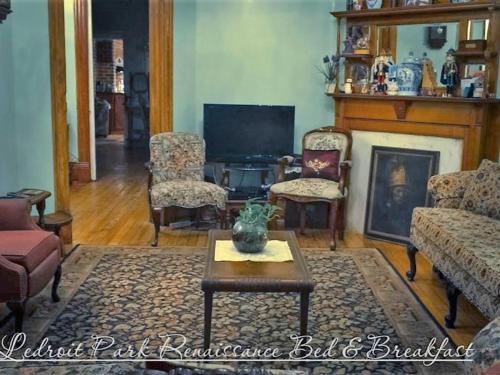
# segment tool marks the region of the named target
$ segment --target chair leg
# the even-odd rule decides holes
[[[331,235],[330,248],[331,252],[336,250],[336,231],[337,227],[338,209],[338,202],[339,201],[335,200],[334,201],[330,203],[329,223]]]
[[[60,301],[60,297],[58,295],[58,286],[59,286],[62,274],[62,269],[61,265],[58,265],[54,275],[54,279],[52,287],[52,298],[53,302],[57,302],[56,303]]]
[[[346,216],[345,207],[345,202],[346,201],[342,200],[339,203],[339,217],[338,232],[338,236],[339,240],[343,241],[344,239],[344,235],[346,223],[346,221],[345,214]]]
[[[155,232],[154,237],[154,239],[151,245],[154,247],[158,247],[158,239],[160,230],[161,210],[161,209],[154,208],[152,211],[152,216],[154,227]]]
[[[280,206],[280,216],[276,219],[277,227],[278,230],[284,230],[285,228],[285,217],[286,207],[286,203],[285,199],[278,197],[277,197],[275,203],[279,208]]]
[[[217,209],[218,216],[220,229],[227,229],[227,211],[225,210]]]
[[[9,302],[7,303],[7,307],[11,310],[14,315],[15,321],[15,332],[17,333],[22,332],[24,316],[26,301],[22,301],[24,302]]]
[[[304,203],[299,203],[298,205],[299,209],[300,221],[300,234],[302,234],[302,236],[305,232],[306,222],[306,207]]]
[[[416,253],[418,250],[416,247],[411,244],[410,243],[407,247],[407,255],[409,259],[410,267],[409,271],[406,274],[408,281],[414,281],[414,278],[416,274]]]
[[[450,329],[455,328],[455,323],[457,315],[457,311],[458,297],[461,293],[451,282],[447,281],[446,294],[448,299],[449,305],[449,313],[445,317],[445,326]]]

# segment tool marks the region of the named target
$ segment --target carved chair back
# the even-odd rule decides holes
[[[192,180],[199,181],[203,179],[203,169],[205,162],[205,143],[203,139],[196,134],[167,132],[154,135],[150,138],[150,143],[152,182],[153,186],[158,183],[176,179],[185,180]]]
[[[350,131],[337,128],[334,126],[326,126],[308,132],[304,135],[302,145],[302,154],[304,157],[306,150],[319,151],[331,151],[338,150],[339,152],[338,168],[339,168],[337,175],[341,175],[340,167],[342,162],[348,160],[350,156],[352,144],[352,137]]]

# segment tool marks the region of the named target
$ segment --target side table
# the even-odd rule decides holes
[[[58,211],[51,214],[44,215],[44,221],[42,225],[43,229],[54,232],[58,237],[62,227],[71,223],[73,218],[70,214],[63,211]]]
[[[15,198],[22,198],[28,200],[31,205],[35,205],[39,216],[37,221],[40,226],[43,226],[44,220],[45,219],[44,214],[46,206],[46,199],[51,196],[51,192],[38,189],[25,188],[21,190],[14,193],[6,194],[10,197]]]

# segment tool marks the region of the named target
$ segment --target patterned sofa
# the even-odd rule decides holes
[[[500,165],[484,159],[479,168],[474,171],[466,171],[434,176],[429,180],[428,189],[433,196],[435,203],[435,208],[417,208],[413,211],[411,227],[411,243],[408,247],[408,255],[410,262],[410,269],[407,273],[408,280],[413,281],[416,273],[415,254],[418,249],[424,253],[447,284],[447,294],[450,310],[444,321],[448,328],[453,328],[456,317],[457,297],[461,293],[481,311],[490,320],[500,316]]]

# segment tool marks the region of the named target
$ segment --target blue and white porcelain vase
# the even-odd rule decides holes
[[[409,57],[405,59],[402,63],[398,65],[397,74],[398,91],[398,95],[407,96],[417,96],[420,91],[420,87],[422,82],[422,64],[421,60],[415,57],[411,51]]]

